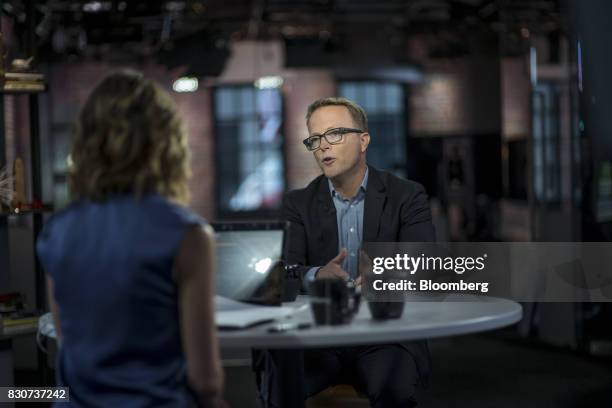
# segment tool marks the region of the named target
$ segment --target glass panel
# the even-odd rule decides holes
[[[276,137],[280,135],[281,123],[282,120],[281,115],[282,110],[281,105],[281,97],[280,92],[276,89],[259,90],[257,94],[258,109],[261,128],[260,131],[260,138],[262,142],[269,143],[273,141]]]
[[[559,152],[560,135],[559,110],[559,94],[555,83],[539,83],[534,92],[532,105],[533,117],[533,150],[534,172],[534,189],[537,200],[555,203],[560,200],[560,180],[561,172]]]
[[[240,152],[240,166],[242,170],[241,173],[242,177],[244,178],[249,174],[257,167],[259,159],[259,153],[255,150],[244,150]]]
[[[351,82],[346,82],[348,83],[344,83],[339,86],[339,95],[353,101],[357,101],[357,87],[355,83]]]
[[[240,122],[240,142],[241,146],[244,146],[256,143],[259,137],[259,133],[258,124],[256,120],[252,119],[247,119]]]
[[[401,113],[403,109],[403,102],[402,98],[401,85],[397,84],[389,84],[385,86],[385,94],[383,99],[384,107],[385,112],[390,113]]]
[[[240,115],[243,116],[253,115],[255,112],[255,90],[251,88],[242,88],[241,91],[241,98]]]
[[[542,151],[541,145],[543,136],[542,103],[543,95],[539,93],[535,93],[532,99],[533,119],[533,127],[532,131],[533,143],[533,162],[534,184],[534,193],[537,200],[542,200],[544,183],[543,176]]]
[[[347,82],[340,84],[339,89],[340,95],[353,100],[364,108],[368,116],[371,140],[367,155],[368,163],[380,168],[392,171],[400,175],[406,172],[406,136],[404,132],[405,114],[403,103],[404,93],[402,85],[396,83],[384,82],[365,81],[363,82]]]
[[[232,89],[221,89],[216,92],[215,104],[216,110],[216,117],[219,119],[224,119],[231,118],[234,114],[232,93]]]
[[[364,98],[361,104],[368,114],[375,114],[382,110],[380,106],[377,104],[377,100],[378,88],[376,84],[372,82],[366,82],[363,89]]]
[[[54,173],[58,174],[62,174],[68,172],[68,166],[67,159],[70,151],[71,145],[71,134],[62,132],[62,133],[57,132],[56,135],[53,146],[53,169]]]
[[[70,200],[70,196],[68,186],[66,182],[56,182],[53,187],[53,195],[54,205],[58,208],[62,208],[69,204]]]
[[[284,173],[282,153],[282,138],[281,134],[282,124],[282,100],[280,92],[275,89],[258,91],[248,85],[244,87],[220,88],[216,90],[216,101],[223,98],[233,100],[232,114],[223,116],[216,115],[215,119],[217,132],[217,141],[216,145],[219,171],[218,179],[219,197],[218,205],[221,212],[236,211],[249,211],[279,208],[284,187]]]
[[[277,114],[281,112],[281,99],[280,92],[276,89],[265,89],[257,91],[257,106],[258,112],[266,114]]]

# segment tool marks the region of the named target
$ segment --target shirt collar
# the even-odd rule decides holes
[[[356,198],[361,192],[365,193],[367,185],[369,172],[369,168],[370,167],[366,166],[366,171],[365,173],[359,190],[355,196]],[[343,198],[342,197],[336,190],[333,185],[333,184],[330,179],[328,179],[328,183],[330,191],[332,195],[332,197],[339,196],[337,197]]]

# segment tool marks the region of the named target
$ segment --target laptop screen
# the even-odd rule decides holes
[[[246,223],[212,223],[216,233],[216,255],[217,261],[216,294],[237,300],[251,300],[255,294],[267,281],[271,271],[282,257],[283,241],[285,236],[286,224],[281,222],[250,222]]]

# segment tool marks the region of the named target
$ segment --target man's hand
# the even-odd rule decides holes
[[[359,267],[358,276],[355,280],[355,287],[360,288],[363,283],[363,276],[367,273],[372,273],[372,261],[368,254],[364,251],[366,250],[360,249],[359,254]]]
[[[347,248],[342,248],[337,256],[334,258],[327,264],[319,269],[316,274],[316,279],[327,278],[339,278],[344,280],[348,280],[349,276],[347,272],[343,270],[341,265],[343,261],[346,257],[348,253]]]

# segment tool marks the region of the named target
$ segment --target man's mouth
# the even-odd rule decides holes
[[[333,157],[327,157],[323,159],[322,158],[322,163],[329,166],[330,165],[334,163],[336,159]]]

